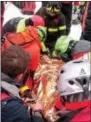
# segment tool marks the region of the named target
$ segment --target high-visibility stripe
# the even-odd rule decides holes
[[[59,30],[65,30],[66,28],[66,26],[61,26],[60,25]]]
[[[48,28],[48,31],[51,32],[57,32],[58,31],[58,27],[57,29],[52,28]]]
[[[18,33],[19,32],[23,32],[25,30],[26,26],[25,25],[25,20],[27,19],[21,19],[17,26],[17,28],[16,32]]]
[[[57,28],[48,28],[48,31],[51,32],[56,32],[60,30],[65,30],[66,28],[66,26],[61,26]]]
[[[44,52],[48,51],[47,50],[47,49],[44,43],[42,41],[41,43],[43,53]]]
[[[52,56],[57,56],[56,52],[54,50],[52,53]]]
[[[51,11],[52,7],[47,7],[46,10]]]
[[[55,8],[51,7],[46,8],[48,11],[53,12],[59,12],[61,10],[59,8],[53,7]]]
[[[59,12],[60,10],[61,9],[54,8],[54,12]]]
[[[91,61],[91,52],[89,52],[88,56],[88,60]]]

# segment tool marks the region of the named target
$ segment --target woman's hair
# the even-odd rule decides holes
[[[30,57],[28,53],[24,51],[21,47],[13,45],[13,46],[8,47],[1,55],[1,72],[2,72],[11,77],[11,78],[15,78],[17,76],[22,73],[24,73],[24,72],[28,66],[30,59]]]

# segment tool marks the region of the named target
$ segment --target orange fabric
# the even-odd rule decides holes
[[[11,39],[9,41],[15,44],[19,45],[28,43],[34,41],[32,42],[36,41],[41,49],[41,45],[39,39],[38,34],[35,28],[31,26],[28,26],[25,30],[24,32],[20,33],[8,33],[10,34],[7,33],[6,35],[7,39]],[[16,41],[17,40],[19,41]]]
[[[29,66],[30,70],[31,70],[35,71],[38,66],[40,58],[40,56],[41,45],[36,29],[34,27],[28,26],[30,27],[27,27],[25,31],[21,33],[8,33],[6,36],[7,40],[8,40],[10,41],[5,41],[5,42],[2,48],[2,50],[3,52],[5,48],[6,50],[6,47],[10,46],[11,44],[12,43],[16,45],[20,45],[24,50],[30,54],[31,58],[30,64]]]

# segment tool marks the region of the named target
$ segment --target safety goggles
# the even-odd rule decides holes
[[[53,7],[55,8],[51,7],[46,8],[47,10],[48,11],[53,13],[53,12],[57,13],[61,10],[59,8]]]

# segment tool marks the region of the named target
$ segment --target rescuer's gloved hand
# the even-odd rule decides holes
[[[72,49],[74,46],[76,42],[77,41],[72,40],[70,37],[66,36],[62,36],[59,38],[58,39],[55,45],[55,51],[58,56],[60,56],[60,57],[62,60],[67,62],[67,61],[71,60],[71,53]]]

